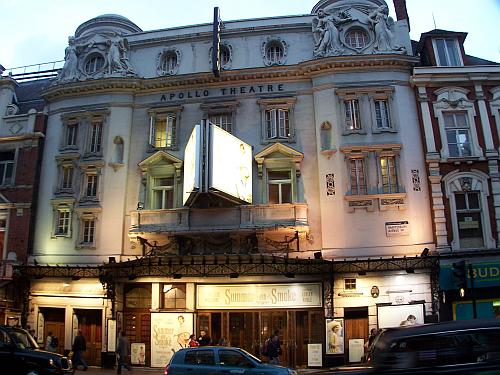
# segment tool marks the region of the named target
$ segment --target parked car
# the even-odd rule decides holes
[[[207,375],[234,374],[241,374],[250,375],[254,374],[271,375],[297,375],[295,370],[280,366],[266,364],[251,354],[242,349],[233,347],[227,347],[205,346],[201,347],[184,348],[174,353],[170,361],[166,366],[164,371],[164,375]]]
[[[401,374],[405,373],[424,374],[500,374],[500,319],[484,320],[455,321],[432,324],[384,329],[375,340],[370,351],[367,355],[367,365],[354,368],[344,367],[336,369],[332,373],[367,374]]]
[[[2,374],[17,375],[48,375],[73,374],[72,364],[68,358],[59,354],[46,351],[40,349],[35,341],[27,331],[22,329],[8,326],[0,325],[0,371]]]

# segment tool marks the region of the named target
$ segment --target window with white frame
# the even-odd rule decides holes
[[[68,237],[70,235],[71,213],[71,209],[67,206],[57,206],[55,214],[56,214],[55,223],[55,235],[58,236]]]
[[[344,290],[356,290],[356,279],[354,278],[345,278],[344,281]]]
[[[360,157],[354,158],[349,158],[350,186],[350,191],[351,195],[366,195],[367,193],[366,177],[365,168],[365,162],[364,158]]]
[[[294,120],[293,111],[296,98],[281,98],[279,99],[260,99],[258,103],[260,104],[262,113],[262,143],[275,142],[292,142],[295,140],[294,129]]]
[[[101,153],[102,149],[102,139],[103,123],[101,119],[95,119],[90,122],[89,137],[89,141],[88,152],[95,154]]]
[[[359,49],[363,48],[367,45],[369,41],[369,37],[368,35],[364,30],[356,28],[348,31],[345,36],[345,41],[347,45],[355,49]]]
[[[0,153],[0,185],[9,185],[13,184],[14,176],[14,167],[15,151],[5,151]]]
[[[92,53],[91,55],[86,58],[84,65],[84,72],[89,75],[92,74],[96,73],[100,71],[104,68],[105,63],[104,58],[100,53]]]
[[[344,101],[345,117],[344,116],[345,122],[345,126],[348,131],[352,131],[361,130],[362,128],[360,114],[360,108],[358,99],[349,99]]]
[[[83,217],[81,221],[81,223],[82,229],[81,227],[82,233],[81,244],[87,246],[91,246],[94,244],[95,238],[95,218],[93,217]]]
[[[99,175],[97,169],[89,169],[85,171],[84,175],[83,198],[95,199],[98,197],[99,185]]]
[[[292,203],[292,187],[291,170],[267,170],[268,196],[268,204],[275,204]]]
[[[176,110],[159,112],[152,111],[150,114],[150,145],[155,148],[176,149],[178,145],[177,141],[178,125],[179,115],[180,111]]]
[[[459,51],[459,47],[458,42],[456,38],[437,38],[433,39],[433,43],[436,60],[438,66],[461,66],[463,65],[461,57]]]
[[[72,120],[67,123],[66,122],[65,130],[65,134],[63,146],[66,147],[77,147],[78,124],[78,120]]]
[[[377,99],[374,101],[375,109],[376,125],[379,130],[386,130],[392,128],[391,123],[389,104],[388,100],[382,99]]]
[[[226,131],[230,133],[232,133],[232,125],[233,113],[229,112],[225,112],[227,113],[214,113],[209,115],[209,122],[210,122]]]
[[[390,193],[395,193],[399,192],[398,183],[396,161],[396,157],[392,155],[390,156],[379,156],[379,164],[381,180],[381,193],[387,194]]]
[[[71,190],[73,186],[73,178],[75,169],[73,165],[69,164],[66,164],[61,166],[61,174],[60,185],[60,189],[67,190]]]
[[[461,111],[457,112],[443,112],[443,116],[446,135],[446,140],[448,145],[449,157],[466,157],[471,155],[470,131],[466,111]]]
[[[164,177],[152,178],[152,209],[170,209],[174,207],[174,191],[175,181],[173,176],[171,177]]]

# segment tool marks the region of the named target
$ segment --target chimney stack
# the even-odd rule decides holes
[[[407,10],[406,1],[407,0],[393,0],[395,10],[397,19],[398,21],[404,19],[406,19],[408,23],[408,27],[410,31],[410,23]]]

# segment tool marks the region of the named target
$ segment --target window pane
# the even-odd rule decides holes
[[[460,65],[458,53],[456,43],[454,39],[446,39],[446,45],[448,56],[448,61],[450,66],[458,66]]]
[[[269,180],[289,180],[290,178],[290,173],[292,173],[288,170],[284,170],[286,171],[270,171],[268,172]]]
[[[156,147],[165,147],[166,145],[167,134],[166,133],[166,118],[162,119],[157,118],[155,122],[154,132],[155,130],[154,145]]]
[[[481,212],[469,212],[465,213],[457,213],[457,220],[459,229],[460,245],[461,248],[471,248],[482,247],[484,246],[482,230],[481,216]]]
[[[479,194],[477,193],[473,193],[469,192],[467,195],[468,201],[468,205],[469,209],[478,209],[480,208],[479,199]]]
[[[291,195],[291,184],[281,184],[281,202],[279,203],[290,203],[292,202]]]
[[[461,193],[455,193],[455,197],[456,209],[459,210],[463,210],[467,209],[466,201],[466,197],[465,194]]]
[[[269,192],[269,199],[268,197],[269,204],[279,204],[279,185],[277,184],[269,184],[269,188],[268,186]]]
[[[438,58],[438,62],[440,66],[448,66],[448,63],[446,55],[445,47],[445,43],[444,39],[436,39],[435,41],[437,50]]]

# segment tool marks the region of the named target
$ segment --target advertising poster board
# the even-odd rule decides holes
[[[326,354],[344,354],[344,322],[343,318],[337,318],[335,319],[326,319]]]
[[[394,305],[389,305],[377,306],[378,314],[378,328],[387,328],[413,324],[424,324],[424,303],[416,303],[418,304]],[[410,316],[415,316],[415,322],[408,320]]]
[[[131,364],[136,365],[145,365],[145,343],[132,343],[131,346]]]
[[[308,351],[308,367],[322,367],[322,344],[309,344],[307,345]]]

